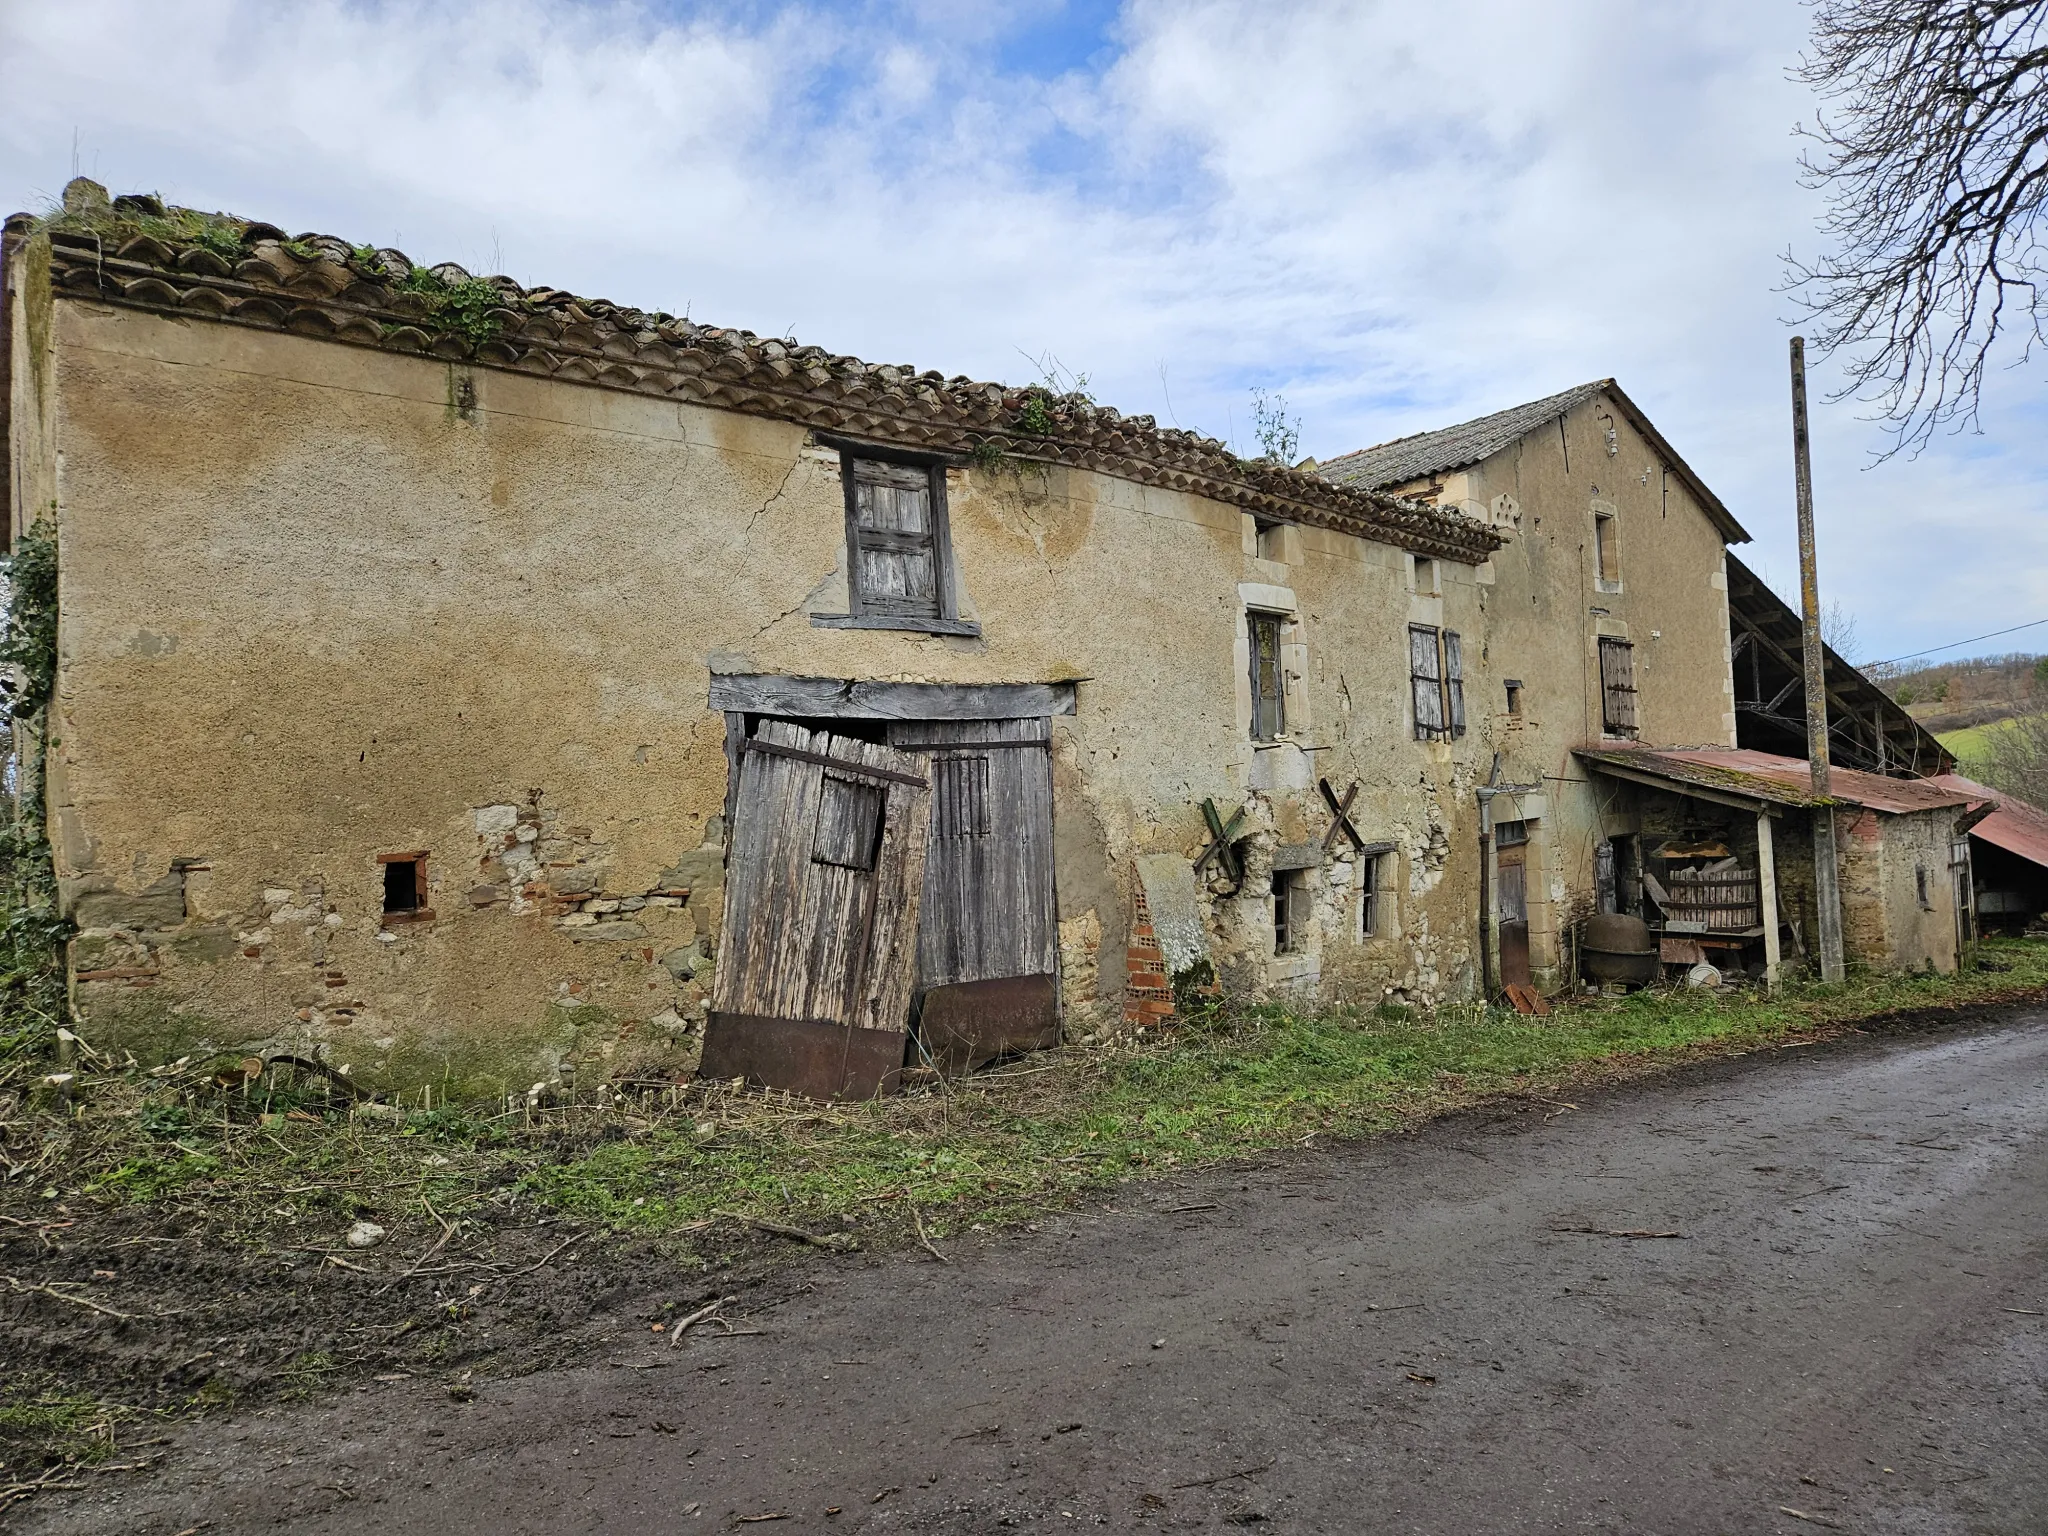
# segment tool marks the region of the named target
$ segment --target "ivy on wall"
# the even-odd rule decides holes
[[[56,537],[49,524],[40,523],[17,539],[12,557],[0,563],[6,586],[5,624],[0,626],[0,663],[9,673],[4,682],[13,738],[7,749],[7,801],[0,815],[0,1082],[9,1064],[47,1052],[68,1013],[64,947],[71,926],[58,915],[54,874],[45,816],[45,774],[48,710],[54,691],[57,651],[58,573]]]

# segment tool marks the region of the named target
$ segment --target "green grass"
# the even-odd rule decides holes
[[[0,1470],[12,1475],[24,1469],[55,1461],[88,1462],[102,1459],[113,1449],[116,1421],[123,1413],[91,1396],[45,1391],[21,1393],[0,1403]]]
[[[2008,728],[2008,722],[2000,721],[1938,734],[1936,740],[1957,758],[1959,770],[1967,774],[1990,759],[1992,755],[1994,735]]]
[[[1592,1077],[1625,1074],[1696,1053],[1721,1053],[1809,1038],[1873,1014],[1937,1007],[2048,986],[2048,945],[1987,944],[1986,955],[2013,969],[1947,978],[1860,977],[1838,988],[1812,987],[1772,1000],[1689,991],[1654,992],[1562,1010],[1545,1020],[1469,1005],[1428,1014],[1258,1007],[1185,1023],[1161,1046],[1088,1055],[1074,1052],[1012,1070],[1037,1073],[916,1103],[898,1100],[803,1114],[795,1125],[735,1109],[734,1123],[667,1124],[530,1172],[522,1187],[543,1202],[616,1229],[670,1232],[728,1214],[795,1214],[821,1222],[880,1214],[896,1203],[946,1211],[954,1222],[1010,1220],[1124,1176],[1199,1166],[1314,1141],[1379,1133],[1448,1109],[1503,1095],[1556,1095]]]
[[[163,1083],[129,1083],[127,1100],[86,1107],[72,1161],[37,1178],[69,1198],[199,1212],[221,1236],[257,1243],[338,1230],[362,1213],[383,1222],[476,1215],[501,1223],[538,1207],[625,1235],[660,1239],[682,1263],[705,1265],[745,1238],[745,1218],[768,1218],[885,1242],[904,1239],[918,1210],[933,1234],[1022,1220],[1123,1180],[1398,1128],[1454,1108],[1514,1095],[1565,1100],[1573,1089],[1685,1060],[1820,1038],[1880,1014],[1998,1002],[2048,990],[2048,944],[2000,939],[1981,947],[1993,969],[1945,977],[1859,976],[1840,986],[1791,988],[1777,998],[1680,990],[1588,1001],[1539,1020],[1467,1003],[1429,1012],[1234,1007],[1180,1022],[1157,1041],[1052,1051],[950,1087],[860,1104],[827,1105],[713,1085],[490,1119],[444,1108],[399,1124],[332,1115],[257,1123],[235,1094],[209,1096],[202,1079],[170,1105]]]

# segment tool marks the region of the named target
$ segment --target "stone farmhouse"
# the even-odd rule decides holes
[[[19,732],[24,791],[44,808],[66,913],[79,1029],[141,1058],[287,1047],[371,1083],[472,1095],[700,1068],[823,1094],[882,1091],[909,1065],[961,1071],[1000,1053],[1160,1020],[1191,987],[1382,1005],[1565,983],[1578,919],[1747,871],[1750,894],[1695,925],[1757,953],[1799,930],[1797,880],[1769,882],[1771,828],[1815,811],[1738,764],[1676,770],[1651,747],[1738,751],[1743,733],[1726,549],[1744,530],[1612,381],[1317,466],[1238,460],[1222,444],[1089,401],[882,364],[225,217],[73,183],[57,216],[6,222],[0,389],[11,539],[54,539],[60,576],[55,695]],[[1914,889],[1888,825],[1917,817],[1914,848],[1952,841],[1960,798],[1923,790],[1909,813],[1873,803],[1882,890]],[[1871,932],[1872,964],[1954,964],[1955,946]]]

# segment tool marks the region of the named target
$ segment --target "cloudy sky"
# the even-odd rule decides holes
[[[294,0],[0,0],[0,202],[38,210],[76,169],[110,185],[361,241],[888,361],[1023,382],[1053,359],[1104,401],[1251,446],[1251,390],[1284,394],[1317,457],[1462,419],[1597,377],[1615,375],[1757,537],[1741,554],[1786,590],[1794,583],[1782,252],[1814,253],[1817,199],[1797,183],[1794,127],[1814,106],[1785,73],[1801,48],[1808,13],[1796,0],[1650,6],[1613,0],[1321,4],[1288,0],[972,0],[616,5],[597,0]],[[1816,467],[1824,585],[1857,616],[1863,659],[1887,657],[2048,616],[2048,397],[2041,360],[1995,374],[1981,435],[1942,439],[1918,460],[1869,465],[1884,436],[1852,403],[1818,405]],[[1974,648],[2048,648],[2048,627]]]

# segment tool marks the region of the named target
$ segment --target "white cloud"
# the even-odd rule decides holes
[[[636,7],[565,0],[418,3],[73,0],[0,7],[0,56],[11,60],[10,111],[0,119],[0,197],[25,204],[62,186],[77,130],[82,168],[105,181],[544,282],[945,371],[1021,378],[1041,352],[1092,374],[1097,393],[1127,409],[1169,414],[1245,441],[1251,383],[1279,388],[1305,417],[1304,449],[1324,455],[1615,374],[1759,536],[1756,562],[1791,568],[1781,250],[1812,247],[1813,198],[1795,184],[1790,128],[1808,106],[1785,77],[1806,12],[1771,0],[1696,9],[1575,0],[1554,7],[1129,0],[1093,70],[1040,79],[997,70],[998,45],[1045,7],[699,7],[678,19]],[[1896,652],[2048,613],[2048,542],[2025,533],[2047,455],[2038,369],[1999,377],[1993,415],[2005,446],[1946,441],[1918,463],[1857,472],[1877,434],[1846,407],[1816,407],[1824,576],[1859,615],[1867,647]]]

